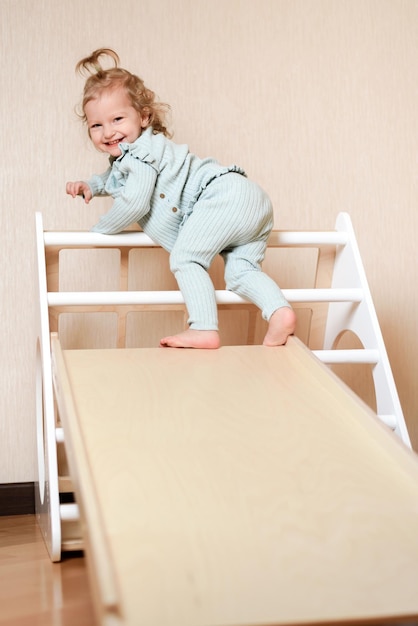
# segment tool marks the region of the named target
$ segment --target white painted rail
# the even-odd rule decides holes
[[[159,305],[182,304],[184,300],[180,291],[139,291],[85,292],[48,292],[48,303],[49,307],[72,306],[139,305]],[[363,296],[362,290],[357,288],[347,289],[316,289],[283,289],[283,293],[289,302],[352,302],[357,303],[361,301]],[[216,290],[216,300],[218,304],[245,304],[246,300],[227,290]]]
[[[103,247],[107,248],[124,247],[145,247],[160,248],[157,244],[143,232],[132,232],[128,231],[117,235],[105,235],[97,233],[81,231],[45,231],[43,236],[45,248],[54,246],[79,248],[86,247]],[[345,245],[348,240],[347,233],[335,231],[273,231],[270,236],[268,242],[268,247],[295,247],[329,245]]]

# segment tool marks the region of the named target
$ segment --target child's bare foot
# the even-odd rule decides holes
[[[263,341],[263,345],[272,347],[285,344],[289,336],[293,334],[296,326],[296,316],[292,308],[286,306],[275,311],[270,319],[268,330]]]
[[[216,349],[220,347],[220,340],[218,331],[189,329],[181,333],[171,336],[166,337],[161,339],[160,344],[161,347],[184,348]]]

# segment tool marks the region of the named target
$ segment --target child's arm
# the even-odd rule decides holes
[[[154,191],[157,178],[157,172],[153,166],[138,159],[134,158],[129,160],[129,166],[126,177],[122,186],[111,192],[114,199],[113,205],[107,213],[101,217],[99,222],[90,230],[104,234],[116,234],[121,232],[132,224],[137,222],[148,213],[151,207],[151,199]]]
[[[105,185],[111,171],[110,166],[103,175],[95,175],[88,181],[84,181],[66,182],[66,193],[70,195],[74,198],[82,195],[87,205],[94,196],[101,195],[107,195],[105,191]]]

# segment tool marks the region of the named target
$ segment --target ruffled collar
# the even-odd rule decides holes
[[[155,159],[151,154],[151,139],[153,135],[153,131],[152,127],[147,127],[134,143],[120,143],[119,147],[121,151],[121,155],[117,157],[110,157],[111,166],[116,161],[120,161],[128,154],[143,161],[151,163],[155,161]]]

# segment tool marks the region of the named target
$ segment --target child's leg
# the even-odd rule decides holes
[[[198,263],[193,261],[175,271],[176,278],[185,301],[186,307],[189,314],[189,328],[178,334],[162,338],[159,344],[163,347],[188,348],[217,349],[220,345],[218,329],[217,308],[213,284],[206,270]]]
[[[269,327],[263,342],[264,345],[276,346],[285,344],[289,335],[294,334],[296,319],[295,314],[277,284],[266,274],[261,269],[261,262],[264,257],[267,242],[261,239],[226,251],[222,254],[225,262],[225,278],[227,288],[255,304],[260,308],[263,318],[269,322]]]
[[[218,233],[211,232],[210,212],[198,209],[190,216],[181,230],[170,256],[170,267],[175,276],[181,292],[184,298],[189,317],[188,322],[189,326],[187,330],[175,335],[162,338],[159,344],[164,347],[217,349],[220,345],[218,329],[218,317],[214,286],[208,273],[209,268],[214,258],[219,252],[221,248],[218,239]]]
[[[226,276],[228,288],[256,304],[263,312],[264,318],[270,320],[277,309],[289,306],[275,282],[261,271],[260,264],[264,256],[267,238],[271,230],[273,222],[272,208],[269,198],[258,186],[238,174],[228,174],[212,182],[205,190],[181,229],[170,256],[170,266],[176,278],[183,295],[189,315],[189,330],[174,336],[166,337],[161,340],[161,345],[173,347],[215,347],[219,346],[217,311],[214,288],[207,271],[216,255],[222,252],[227,264]],[[276,321],[284,314],[276,315],[267,341],[268,345],[284,343],[283,336],[284,324],[280,334],[272,328],[280,325]],[[293,332],[289,323],[285,338]]]
[[[250,216],[251,229],[261,221],[253,200],[255,186],[240,174],[232,173],[221,176],[211,182],[201,195],[190,214],[179,231],[178,236],[170,255],[170,269],[174,274],[185,301],[189,316],[188,322],[191,330],[198,331],[218,331],[218,319],[215,292],[208,270],[214,258],[242,235],[247,240],[248,225],[242,221],[243,214],[242,207],[252,206],[248,212]]]
[[[278,309],[274,312],[269,321],[268,330],[263,341],[263,345],[273,347],[283,345],[285,344],[289,336],[294,333],[296,325],[296,317],[292,308],[287,306]]]
[[[216,349],[220,346],[218,327],[217,307],[214,286],[207,271],[212,260],[205,260],[205,255],[198,255],[196,251],[192,254],[181,246],[170,256],[170,265],[175,275],[180,289],[184,298],[189,317],[188,322],[189,328],[181,333],[161,339],[160,345],[164,347]]]

